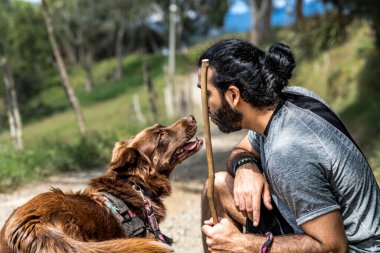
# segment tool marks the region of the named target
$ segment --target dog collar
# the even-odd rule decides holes
[[[152,200],[157,199],[158,197],[157,195],[152,192],[147,191],[145,187],[138,185],[133,181],[132,187],[140,194],[140,192],[146,197]],[[138,190],[138,191],[136,190],[137,188]]]

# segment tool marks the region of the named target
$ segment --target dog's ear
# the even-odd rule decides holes
[[[124,146],[115,146],[112,157],[112,159],[109,165],[109,169],[118,172],[123,172],[128,170],[128,169],[136,167],[139,160],[140,154],[138,150],[134,148],[130,147],[127,147],[123,145]]]

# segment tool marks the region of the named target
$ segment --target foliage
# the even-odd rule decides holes
[[[379,105],[380,97],[380,85],[377,84],[380,76],[380,52],[376,49],[370,47],[365,51],[363,53],[363,48],[356,52],[366,61],[357,76],[357,96],[355,101],[345,108],[341,115],[344,120],[349,120],[354,133],[364,149],[371,157],[379,153],[376,149],[378,147],[378,140],[380,140],[380,103]]]
[[[81,137],[73,142],[69,143],[58,140],[50,141],[52,140],[47,140],[43,141],[42,145],[50,147],[54,147],[55,148],[48,151],[50,163],[54,164],[54,169],[61,172],[72,171],[78,171],[82,169],[89,169],[104,165],[110,158],[111,151],[116,138],[115,138],[114,134],[92,132],[85,137]]]
[[[86,138],[82,137],[69,143],[65,141],[56,139],[54,140],[40,140],[33,146],[21,151],[14,151],[11,147],[3,146],[0,150],[0,155],[2,162],[0,165],[0,192],[13,190],[23,184],[54,173],[73,171],[87,170],[95,167],[104,166],[109,161],[111,152],[115,138],[112,134],[103,133],[101,134],[94,132],[89,134]]]
[[[375,32],[375,38],[376,38],[375,42],[378,48],[380,48],[380,14],[379,16],[380,10],[380,6],[377,1],[371,0],[347,0],[346,3],[346,8],[352,13],[357,16],[363,17],[369,20],[371,24],[372,28]]]
[[[9,16],[10,2],[8,1],[4,1],[0,2],[0,31],[2,32],[2,36],[0,36],[0,55],[5,55],[9,46],[9,42],[8,39],[11,28],[11,20]]]
[[[177,9],[176,13],[177,17],[177,29],[179,41],[177,42],[179,47],[193,44],[203,37],[209,34],[210,31],[214,28],[218,28],[222,27],[224,20],[224,16],[228,9],[229,3],[231,1],[225,0],[200,0],[198,1],[176,0]],[[169,7],[171,3],[171,0],[164,0],[159,2],[164,14],[166,25],[168,26],[170,14]]]
[[[160,51],[167,43],[167,21],[169,1],[158,1],[148,0],[132,1],[116,0],[112,1],[94,0],[49,0],[49,5],[53,15],[56,34],[66,61],[71,63],[74,71],[79,71],[71,61],[69,55],[70,47],[77,64],[87,51],[91,50],[95,61],[102,61],[114,57],[115,53],[116,34],[119,27],[123,26],[126,34],[123,38],[124,52],[133,53],[138,50],[147,52]],[[62,99],[58,99],[56,104],[47,103],[42,97],[48,96],[52,100],[57,97],[58,88],[61,83],[53,59],[43,19],[40,5],[18,0],[2,0],[0,4],[0,54],[5,54],[12,66],[17,90],[22,118],[25,123],[66,110],[68,103]],[[222,25],[223,15],[227,9],[227,1],[204,0],[200,1],[178,1],[179,10],[181,16],[183,31],[182,39],[186,45],[196,31],[202,30],[204,35],[211,27],[217,27]],[[112,82],[114,71],[117,65],[113,63],[113,69],[110,69],[105,82]],[[85,75],[80,74],[81,79],[76,88],[81,90],[85,83]],[[152,19],[152,14],[161,14],[162,21],[157,22]],[[104,83],[94,77],[95,82]],[[3,93],[1,84],[0,93]],[[5,113],[1,109],[0,113]]]
[[[375,176],[378,180],[379,183],[380,179],[380,145],[380,137],[376,142],[376,144],[374,150],[374,154],[370,161],[371,164],[373,164],[373,168],[376,168],[372,171],[374,171]]]
[[[125,73],[125,79],[119,81],[113,81],[110,77],[113,72],[115,64],[115,59],[108,59],[98,62],[94,67],[94,90],[90,93],[86,92],[83,88],[85,80],[83,69],[76,67],[70,68],[71,77],[70,77],[72,84],[75,88],[79,99],[84,107],[96,105],[101,102],[105,102],[122,96],[126,93],[130,93],[134,90],[145,89],[141,72],[141,57],[137,54],[128,56],[124,59]],[[41,120],[54,114],[70,110],[66,97],[56,80],[51,80],[50,83],[56,83],[56,85],[49,88],[45,88],[39,95],[32,98],[22,107],[23,111],[23,118],[24,122],[29,123]],[[158,54],[156,55],[145,55],[150,68],[150,73],[155,85],[158,85],[159,79],[162,84],[163,80],[163,67],[166,61],[166,57]],[[177,55],[177,61],[181,66],[177,69],[177,73],[182,74],[186,73],[193,64],[186,55]],[[155,88],[163,89],[159,86]]]
[[[27,101],[49,85],[50,76],[54,73],[50,51],[50,47],[47,39],[47,35],[43,25],[42,16],[39,9],[29,3],[18,1],[13,2],[6,7],[0,7],[0,24],[1,28],[0,45],[0,53],[7,57],[12,67],[21,110],[22,111],[24,105]]]
[[[287,29],[280,32],[280,39],[295,49],[299,60],[318,56],[323,52],[340,44],[345,41],[345,33],[336,21],[335,13],[332,12],[325,15],[312,17],[299,24],[297,24],[291,29]]]

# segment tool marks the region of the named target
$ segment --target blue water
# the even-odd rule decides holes
[[[229,10],[226,14],[224,19],[224,23],[223,30],[226,32],[248,32],[251,28],[252,16],[250,7],[242,0],[232,0],[231,5]],[[295,21],[295,0],[286,1],[282,0],[274,0],[274,3],[271,20],[272,26],[279,27],[287,26],[293,24]],[[324,5],[321,0],[304,0],[303,10],[304,16],[310,16],[315,14],[319,14],[323,13],[332,8],[332,5]]]

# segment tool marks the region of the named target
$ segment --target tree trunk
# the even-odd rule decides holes
[[[253,16],[252,21],[253,21],[251,33],[251,42],[257,45],[259,44],[270,36],[272,32],[271,29],[271,20],[272,4],[272,0],[250,0],[251,4],[252,12]]]
[[[302,22],[304,17],[303,14],[303,0],[296,0],[296,23]]]
[[[168,71],[167,67],[164,67],[163,70],[164,73],[166,73],[166,77],[164,91],[165,106],[167,115],[170,118],[172,118],[176,112],[174,107],[175,107],[174,93],[173,82],[174,77],[168,73]]]
[[[343,13],[344,9],[344,0],[337,0],[337,17],[339,26],[341,30],[343,30],[345,26],[344,15]]]
[[[70,65],[72,66],[76,66],[78,62],[77,61],[76,52],[75,54],[75,49],[68,39],[64,36],[63,35],[61,41],[63,49],[68,60]]]
[[[168,65],[166,71],[163,72],[167,74],[166,84],[164,88],[165,103],[167,115],[171,119],[176,113],[176,108],[174,100],[175,94],[175,86],[174,82],[175,74],[175,67],[176,45],[176,17],[178,10],[178,8],[176,4],[176,0],[171,0],[169,9],[170,11],[169,37],[169,48]]]
[[[144,82],[147,88],[147,89],[149,100],[150,107],[154,123],[158,121],[158,114],[156,102],[156,98],[152,83],[146,61],[144,60],[143,59],[142,65],[142,69]]]
[[[120,81],[123,77],[123,38],[125,33],[125,29],[123,25],[121,23],[118,28],[117,33],[115,46],[116,62],[116,68],[115,77],[116,81]]]
[[[89,50],[85,53],[83,61],[83,65],[85,72],[86,75],[85,88],[87,92],[92,92],[94,86],[92,69],[93,63],[93,59],[92,55],[91,50]]]
[[[146,120],[142,112],[140,104],[139,96],[138,94],[134,94],[133,97],[133,109],[135,113],[135,115],[137,119],[141,124],[145,124],[146,122]]]
[[[71,85],[68,77],[66,68],[64,63],[55,38],[54,33],[51,17],[46,0],[42,0],[43,8],[43,14],[49,38],[50,43],[56,60],[59,72],[62,80],[62,84],[65,92],[70,104],[75,112],[75,116],[77,120],[81,134],[84,135],[86,134],[86,129],[84,117],[81,111],[80,104]]]
[[[80,59],[78,55],[78,47],[81,45],[82,41],[80,41],[84,38],[80,37],[76,37],[73,32],[69,25],[70,21],[65,15],[62,16],[64,17],[61,25],[63,29],[62,42],[62,44],[64,49],[67,54],[70,64],[78,65]],[[74,33],[77,35],[79,34]],[[62,3],[65,4],[65,2]]]
[[[81,27],[78,27],[77,32],[76,30],[77,38],[77,43],[79,54],[79,61],[85,73],[86,81],[85,79],[84,87],[87,92],[92,92],[93,88],[93,84],[92,63],[93,59],[91,47],[85,47],[84,37],[83,35],[83,31]]]
[[[376,45],[379,50],[380,48],[380,25],[377,24],[380,24],[380,18],[378,17],[374,17],[375,21],[373,22],[372,27],[375,32],[375,45]]]
[[[22,124],[21,117],[19,111],[17,99],[17,95],[14,82],[12,69],[5,57],[0,56],[0,67],[3,73],[3,76],[5,88],[5,97],[9,122],[10,131],[13,144],[14,148],[18,150],[23,149],[22,128]]]

